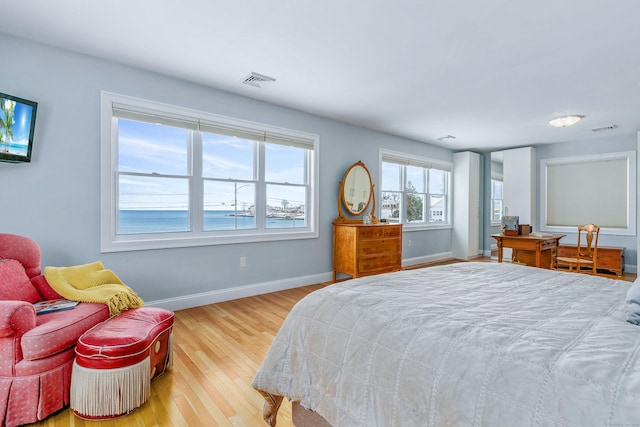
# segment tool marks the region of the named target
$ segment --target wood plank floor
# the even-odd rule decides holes
[[[171,427],[228,426],[240,427],[266,426],[261,416],[262,398],[250,384],[284,319],[295,303],[311,292],[329,284],[325,283],[178,311],[175,314],[174,335],[174,367],[152,382],[151,398],[144,405],[125,417],[99,422],[79,419],[67,408],[41,422],[30,426],[63,427],[112,427],[116,426]],[[285,400],[278,414],[278,427],[291,427],[291,404]],[[625,280],[634,281],[635,275],[625,274]],[[481,258],[473,261],[491,262],[490,258]],[[446,264],[457,261],[443,261],[435,264]]]
[[[216,426],[266,426],[261,413],[263,400],[250,384],[284,319],[295,303],[311,292],[327,285],[326,283],[188,309],[175,311],[174,336],[174,366],[152,382],[151,397],[144,405],[125,417],[104,421],[88,421],[75,417],[69,408],[30,426],[64,427],[167,426],[211,427]],[[291,404],[286,400],[279,411],[278,427],[293,426],[291,419]]]

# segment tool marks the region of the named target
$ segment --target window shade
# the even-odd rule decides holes
[[[195,118],[188,117],[143,109],[136,107],[136,111],[131,110],[124,105],[114,104],[112,105],[113,116],[118,118],[175,127],[191,130],[223,135],[256,141],[263,141],[274,144],[283,145],[312,150],[314,146],[315,141],[311,139],[294,135],[290,135],[280,134],[268,131],[202,120]]]
[[[265,141],[265,132],[257,130],[232,126],[226,126],[222,124],[202,121],[199,121],[199,130],[203,132],[218,134],[256,141]]]
[[[287,135],[282,135],[269,132],[266,132],[265,142],[269,143],[290,146],[305,149],[313,149],[314,145],[314,141],[310,140]]]
[[[176,115],[172,115],[158,114],[157,112],[147,111],[133,111],[125,107],[114,104],[113,107],[113,116],[123,119],[137,121],[181,128],[192,130],[198,130],[198,121],[192,118]]]
[[[452,168],[451,165],[440,163],[436,163],[426,160],[419,159],[399,156],[387,153],[382,154],[382,161],[385,162],[398,164],[403,165],[407,165],[425,168],[441,170],[451,172]]]
[[[628,228],[628,215],[629,167],[627,158],[612,159],[567,163],[546,164],[546,223],[550,226],[573,226],[594,223],[601,227],[614,228]]]

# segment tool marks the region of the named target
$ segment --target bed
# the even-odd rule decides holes
[[[532,268],[512,264],[467,262],[359,278],[322,288],[299,301],[286,318],[252,384],[265,398],[264,417],[268,424],[275,425],[277,411],[283,397],[313,411],[331,426],[581,426],[640,426],[640,326],[626,322],[625,301],[630,283],[606,278]]]

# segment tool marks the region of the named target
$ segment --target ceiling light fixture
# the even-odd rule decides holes
[[[572,115],[568,116],[558,117],[549,121],[549,124],[556,127],[567,127],[575,124],[581,120],[584,116],[575,115]]]

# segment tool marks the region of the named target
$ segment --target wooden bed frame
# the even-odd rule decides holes
[[[295,427],[332,427],[324,418],[315,412],[304,408],[297,401],[292,403],[292,420]]]

